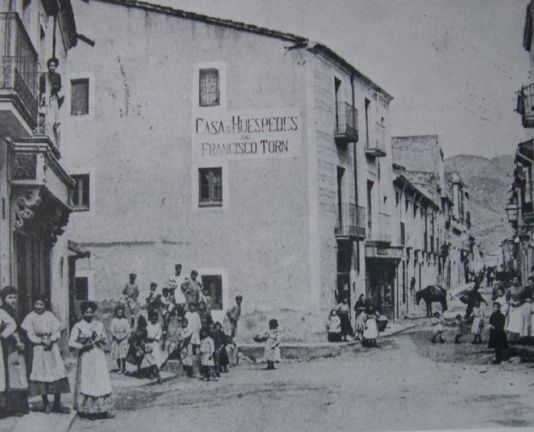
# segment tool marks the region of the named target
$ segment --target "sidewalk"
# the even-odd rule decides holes
[[[361,343],[357,340],[348,340],[350,341],[333,343],[329,342],[294,342],[296,343],[282,342],[280,345],[281,356],[283,360],[310,360],[314,358],[337,356],[349,348]],[[243,355],[248,359],[254,362],[261,362],[264,354],[264,343],[250,343],[248,344],[239,344],[239,353]],[[389,323],[385,331],[380,333],[379,340],[384,337],[388,337],[415,327],[417,324],[410,320],[404,320],[394,323]]]
[[[70,358],[66,363],[71,387],[71,393],[62,395],[62,405],[71,409],[71,414],[56,414],[52,413],[48,414],[32,411],[28,415],[21,417],[10,417],[0,420],[0,432],[68,432],[72,425],[76,419],[76,412],[72,409],[75,372],[75,365]],[[148,379],[140,379],[119,374],[110,373],[113,389],[117,389],[131,387],[139,387],[148,385],[152,385],[155,381]],[[161,382],[165,382],[175,378],[176,374],[166,371],[161,371]],[[30,399],[30,409],[35,405],[39,408],[42,404],[40,397],[35,397]],[[48,397],[52,401],[53,396]]]

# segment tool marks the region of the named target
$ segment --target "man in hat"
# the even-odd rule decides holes
[[[134,273],[129,273],[129,282],[125,286],[122,292],[126,304],[128,309],[130,319],[130,323],[133,329],[134,328],[137,317],[140,311],[140,306],[138,302],[139,293],[139,289],[136,281],[137,275]]]
[[[182,264],[175,264],[175,272],[169,277],[168,284],[171,291],[171,297],[173,294],[174,301],[176,308],[177,314],[182,317],[185,313],[186,298],[182,290],[182,285],[184,284],[185,280],[182,274]]]

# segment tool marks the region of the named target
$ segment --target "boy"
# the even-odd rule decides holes
[[[463,335],[463,320],[461,315],[457,314],[455,318],[456,330],[455,341],[454,339],[455,344],[456,344],[460,343],[460,339]]]
[[[508,348],[508,344],[505,329],[504,331],[505,323],[505,317],[500,310],[501,306],[499,302],[493,302],[493,312],[490,317],[489,321],[490,327],[488,348],[495,348],[495,357],[494,364],[499,364],[503,359],[504,351]]]

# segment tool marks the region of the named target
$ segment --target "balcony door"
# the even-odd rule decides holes
[[[337,191],[338,217],[338,225],[342,230],[343,226],[343,215],[344,193],[344,181],[345,169],[338,166],[337,169]]]

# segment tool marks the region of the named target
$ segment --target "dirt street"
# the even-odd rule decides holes
[[[423,329],[382,340],[377,348],[356,348],[337,357],[301,362],[283,362],[276,371],[265,371],[254,365],[241,365],[216,383],[182,378],[157,386],[120,390],[117,395],[117,418],[105,421],[76,420],[72,431],[206,431],[311,431],[398,430],[534,426],[534,386],[533,365],[508,362],[498,365],[491,365],[492,353],[483,345],[471,345],[469,336],[459,345],[452,344],[452,335],[446,335],[446,344],[431,344],[429,330]]]

